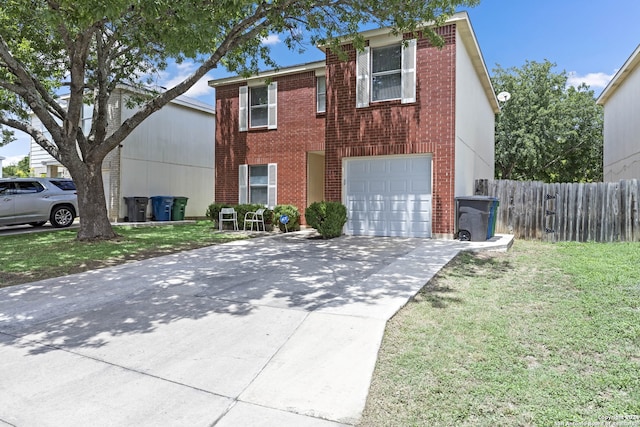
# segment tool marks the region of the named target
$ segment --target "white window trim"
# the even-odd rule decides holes
[[[403,104],[416,102],[416,63],[417,43],[417,39],[411,39],[402,44],[401,59],[401,102]],[[368,46],[356,54],[356,108],[369,107],[371,100],[371,58],[370,47]],[[377,102],[385,102],[386,101],[375,101]]]
[[[267,166],[267,207],[273,209],[277,204],[277,163],[269,163]],[[250,203],[249,196],[249,164],[241,164],[239,167],[239,191],[238,204],[245,204]]]
[[[252,85],[239,87],[239,131],[242,132],[248,131],[250,127],[250,120],[249,95],[249,88],[257,86],[252,84]],[[271,82],[267,87],[268,94],[267,115],[267,125],[255,127],[254,129],[261,129],[265,128],[270,129],[277,129],[277,82]]]
[[[325,113],[326,111],[326,91],[327,93],[326,86],[327,88],[326,81],[326,76],[316,76],[316,112],[319,113]],[[319,83],[321,79],[324,80],[324,92],[320,92],[319,87]],[[320,95],[323,94],[324,96],[324,108],[321,109],[320,104]]]

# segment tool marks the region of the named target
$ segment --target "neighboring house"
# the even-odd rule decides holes
[[[121,220],[128,214],[124,197],[176,196],[189,197],[185,212],[185,217],[204,217],[207,209],[214,199],[214,155],[215,111],[212,106],[184,96],[177,98],[145,120],[114,150],[103,161],[102,172],[109,219],[113,221]],[[31,167],[36,176],[70,177],[68,171],[57,161],[32,140],[31,145]],[[110,130],[114,130],[136,111],[126,106],[126,99],[133,93],[125,88],[120,88],[111,95],[109,113],[113,115],[109,120]],[[87,131],[91,125],[92,106],[85,106],[83,126]],[[149,203],[148,216],[153,212]],[[34,118],[34,124],[38,125],[40,121]]]
[[[603,158],[603,171],[604,181],[609,182],[627,179],[640,178],[640,122],[638,118],[640,111],[640,44],[602,92],[596,102],[604,107],[604,135]]]
[[[347,234],[389,236],[454,237],[455,196],[474,195],[474,180],[494,177],[494,120],[499,108],[485,65],[467,14],[459,12],[437,31],[445,40],[444,48],[433,47],[426,38],[409,35],[394,37],[387,28],[363,33],[368,46],[360,53],[348,44],[343,47],[349,59],[342,62],[336,53],[326,50],[326,60],[259,74],[251,78],[234,77],[210,81],[209,85],[216,88],[216,202],[231,203],[294,204],[302,211],[314,201],[327,200],[344,202],[348,211]]]

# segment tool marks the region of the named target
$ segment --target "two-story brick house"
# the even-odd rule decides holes
[[[361,53],[345,43],[346,62],[327,49],[326,60],[264,73],[248,78],[234,77],[211,81],[210,85],[216,88],[216,202],[232,203],[294,204],[302,210],[316,200],[330,200],[344,202],[348,211],[347,234],[391,236],[452,237],[454,233],[455,196],[473,195],[475,179],[494,177],[494,119],[499,107],[467,13],[458,13],[437,30],[446,42],[442,48],[432,46],[427,38],[410,34],[396,37],[383,29],[362,33],[368,45]]]

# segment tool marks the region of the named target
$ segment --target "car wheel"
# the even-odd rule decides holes
[[[32,222],[28,224],[32,226],[35,227],[39,227],[43,226],[46,222],[47,221],[41,221],[37,222]]]
[[[74,217],[74,212],[67,206],[58,206],[53,209],[50,216],[50,221],[53,227],[59,228],[68,227],[73,223]]]

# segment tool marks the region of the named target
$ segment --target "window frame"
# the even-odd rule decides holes
[[[356,95],[355,100],[356,108],[368,108],[373,102],[378,103],[382,102],[397,101],[398,99],[389,99],[372,101],[371,93],[372,91],[372,61],[371,49],[386,47],[396,44],[401,45],[401,85],[400,92],[401,96],[399,100],[403,104],[412,104],[417,102],[417,39],[404,39],[385,44],[379,43],[372,44],[372,41],[360,51],[356,52],[356,85],[355,89]]]
[[[248,165],[248,180],[247,184],[248,190],[248,203],[253,204],[261,204],[268,205],[268,187],[269,173],[267,164],[261,164],[259,165]],[[264,190],[264,202],[260,201],[253,200],[253,190],[255,189]],[[264,175],[253,175],[252,171],[256,170],[259,168],[264,168]],[[264,182],[260,179],[260,183],[254,184],[252,177],[255,178],[264,178]]]
[[[403,70],[402,65],[402,61],[403,51],[401,43],[395,43],[382,46],[371,47],[370,62],[370,102],[381,102],[397,100],[402,98],[402,74]],[[376,90],[374,89],[376,77],[399,76],[398,91],[398,97],[376,98]],[[376,51],[389,50],[392,48],[396,49],[400,46],[397,56],[398,68],[380,71],[375,71],[376,55]]]
[[[316,113],[326,113],[326,76],[316,76]],[[320,82],[323,82],[324,90],[321,91]],[[322,106],[321,108],[321,98],[322,100]]]
[[[269,104],[268,100],[269,92],[268,88],[265,84],[261,86],[255,86],[249,87],[249,101],[248,105],[249,109],[249,128],[257,129],[258,128],[267,128],[269,121],[268,114],[269,116]],[[257,125],[253,123],[254,117],[254,111],[260,109],[260,111],[264,111],[264,116],[262,117],[264,120],[264,124]],[[254,98],[254,92],[259,90],[264,90],[264,103],[257,104],[253,104]]]

